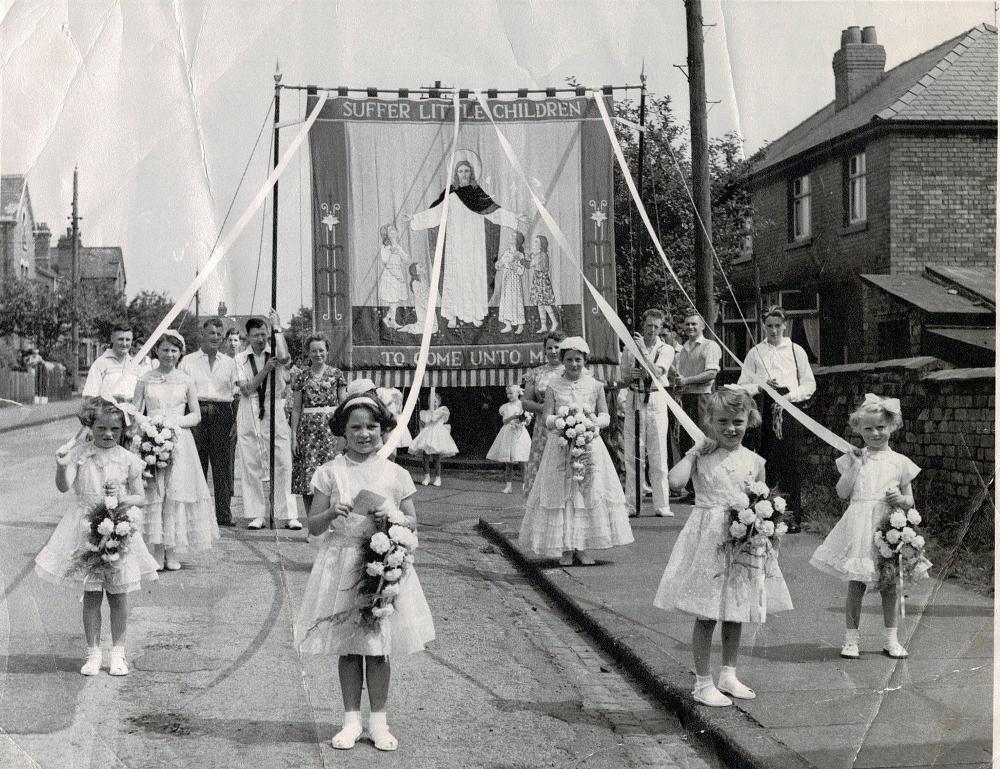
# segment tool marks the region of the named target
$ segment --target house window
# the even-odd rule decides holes
[[[867,217],[866,202],[866,154],[863,152],[851,157],[848,162],[847,171],[847,202],[848,224],[852,224],[866,221]]]
[[[744,360],[748,351],[756,342],[750,332],[754,325],[754,305],[749,305],[741,316],[740,309],[733,302],[723,301],[720,305],[720,319],[722,326],[722,336],[725,344],[740,360]],[[723,368],[727,370],[739,370],[739,364],[726,353],[723,358]]]
[[[809,237],[811,233],[811,197],[810,178],[807,174],[793,180],[792,184],[791,207],[791,232],[792,240],[801,240]]]

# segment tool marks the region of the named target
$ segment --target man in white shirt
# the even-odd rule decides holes
[[[289,425],[285,413],[284,402],[288,379],[287,368],[290,358],[277,313],[272,309],[270,318],[275,334],[275,355],[267,348],[268,330],[266,322],[260,318],[250,318],[246,323],[249,346],[236,355],[237,385],[241,395],[237,416],[237,435],[243,497],[243,516],[249,519],[248,529],[261,529],[267,518],[267,498],[262,479],[269,476],[274,490],[274,520],[285,520],[289,529],[297,530],[303,528],[298,519],[297,502],[291,492],[292,462]],[[270,372],[275,370],[275,430],[274,441],[275,465],[272,472],[268,473],[270,430]]]
[[[126,322],[119,322],[114,325],[110,337],[110,348],[95,360],[90,368],[82,390],[82,395],[91,397],[98,396],[120,401],[132,401],[136,384],[140,376],[151,368],[146,362],[136,362],[136,370],[130,371],[127,367],[134,362],[130,353],[133,340],[133,331]]]
[[[233,470],[230,451],[230,436],[234,426],[233,399],[236,389],[236,365],[234,359],[219,351],[224,328],[220,318],[209,318],[202,325],[200,333],[200,349],[185,356],[179,365],[179,369],[189,374],[194,379],[202,421],[192,429],[203,472],[207,478],[210,464],[214,488],[217,523],[221,526],[233,526],[230,507],[233,490]]]
[[[626,483],[625,493],[630,515],[637,516],[640,512],[637,500],[637,463],[638,467],[638,482],[641,488],[647,462],[655,512],[660,516],[672,516],[669,503],[667,439],[669,430],[668,409],[664,395],[657,390],[645,368],[626,349],[622,359],[622,380],[630,382],[625,408],[623,447],[625,459]],[[665,319],[664,312],[654,308],[646,311],[642,317],[642,334],[636,333],[634,339],[647,364],[657,374],[657,379],[664,387],[668,386],[667,375],[673,363],[674,349],[658,337]],[[638,452],[636,456],[636,421],[639,421]]]
[[[766,339],[752,348],[746,356],[739,381],[751,394],[756,395],[761,390],[755,382],[762,380],[793,403],[800,403],[809,399],[815,392],[816,382],[804,349],[786,338],[786,316],[781,307],[771,307],[762,317]],[[802,518],[801,489],[798,454],[802,427],[794,418],[784,418],[781,406],[763,394],[760,455],[766,459],[766,481],[772,488],[777,485],[785,496],[793,520],[789,525],[789,531],[793,533],[800,531]]]
[[[704,323],[696,310],[692,309],[685,315],[683,329],[687,338],[676,357],[672,380],[681,396],[681,403],[685,411],[697,425],[702,426],[706,415],[708,396],[715,390],[715,379],[721,368],[721,349],[717,342],[707,339],[704,335]],[[681,436],[680,452],[686,452],[694,443],[684,432]]]

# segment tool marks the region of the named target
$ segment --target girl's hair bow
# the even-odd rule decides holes
[[[102,395],[102,400],[118,409],[122,414],[126,428],[131,424],[131,417],[137,413],[133,404],[128,401],[120,401],[112,397],[106,395]]]
[[[874,406],[879,407],[889,413],[901,416],[901,405],[899,399],[890,397],[883,398],[872,393],[866,393],[862,406]]]

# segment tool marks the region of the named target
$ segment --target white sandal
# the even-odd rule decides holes
[[[355,745],[357,740],[361,735],[363,730],[361,724],[347,724],[332,738],[331,743],[333,748],[341,750],[347,750],[352,749]]]
[[[109,674],[113,676],[124,676],[129,674],[130,670],[127,663],[125,655],[125,649],[122,647],[113,647],[110,652],[109,667]]]
[[[903,659],[908,657],[908,651],[898,642],[891,642],[886,645],[883,650],[883,654],[894,659]]]
[[[102,653],[100,647],[95,647],[89,650],[84,665],[80,668],[80,673],[86,676],[94,676],[99,674],[102,664]]]
[[[714,683],[709,683],[699,688],[696,688],[692,693],[695,701],[707,706],[714,707],[724,707],[733,705],[731,700],[719,691]]]
[[[748,687],[738,680],[735,676],[720,678],[717,689],[721,692],[735,698],[750,700],[757,698],[754,690]]]
[[[369,728],[369,734],[376,749],[387,752],[394,751],[398,748],[398,740],[391,734],[386,726],[373,728]]]

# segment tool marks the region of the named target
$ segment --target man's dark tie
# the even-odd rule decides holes
[[[267,378],[266,376],[257,389],[258,403],[258,419],[263,419],[265,412],[265,398],[267,383]],[[248,357],[248,360],[255,379],[258,373],[253,352],[251,351]],[[264,351],[264,359],[265,365],[270,356],[270,351]]]

